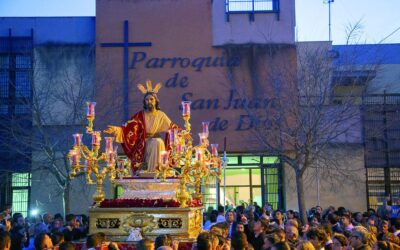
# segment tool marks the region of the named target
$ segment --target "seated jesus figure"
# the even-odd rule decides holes
[[[127,156],[131,161],[133,174],[139,169],[147,169],[147,172],[154,173],[161,160],[161,152],[169,148],[168,134],[168,130],[176,127],[165,113],[160,110],[157,94],[162,84],[158,83],[153,90],[151,81],[146,81],[146,89],[143,85],[139,84],[138,87],[144,95],[143,104],[144,109],[136,114],[121,127],[113,126],[109,126],[105,133],[115,134],[116,142],[121,143],[124,151]],[[160,133],[166,133],[165,138],[166,146],[160,136]]]

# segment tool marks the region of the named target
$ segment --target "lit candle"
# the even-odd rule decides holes
[[[76,151],[74,150],[69,150],[70,164],[72,165],[76,165]]]
[[[167,163],[168,156],[168,152],[164,151],[161,151],[161,163],[162,165],[166,165]]]
[[[120,159],[119,162],[119,168],[122,172],[124,170],[125,162],[123,159]]]
[[[212,153],[211,151],[213,157],[217,157],[218,155],[218,149],[217,151],[218,147],[218,144],[211,144],[211,149]]]
[[[113,152],[113,139],[115,138],[111,137],[105,137],[106,143],[106,153],[110,153]]]
[[[74,145],[79,147],[81,144],[82,136],[84,135],[80,134],[73,134],[74,140]]]
[[[198,148],[196,150],[196,160],[199,162],[201,162],[203,158],[203,154],[202,149]]]
[[[114,162],[114,153],[112,152],[108,153],[107,154],[108,159],[107,159],[109,164],[111,165],[114,164],[115,160]]]
[[[189,116],[190,114],[190,109],[191,101],[182,101],[182,108],[183,110],[182,115],[185,116]]]
[[[171,146],[175,144],[176,138],[176,131],[177,133],[176,129],[170,129],[169,131],[168,129],[169,135],[169,139]]]
[[[95,110],[96,102],[87,102],[87,117],[94,117],[95,115]]]
[[[207,137],[205,133],[199,133],[200,143],[200,145],[206,144],[205,143]]]
[[[203,122],[202,123],[202,129],[203,133],[207,135],[208,138],[209,130],[209,122],[207,121]]]
[[[94,131],[92,134],[92,145],[94,145],[98,146],[100,142],[100,131]]]
[[[182,149],[182,145],[179,143],[177,143],[176,146],[176,153],[179,154],[181,153]]]

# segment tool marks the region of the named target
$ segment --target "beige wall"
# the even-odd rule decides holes
[[[339,174],[330,179],[323,175],[328,172],[321,168],[320,189],[320,205],[325,208],[331,205],[336,207],[343,206],[353,211],[366,211],[367,207],[365,176],[364,158],[362,145],[354,145],[341,148],[333,147],[328,151],[336,157],[339,163],[337,167],[345,170],[337,172],[349,173],[352,177],[345,177]],[[287,209],[298,209],[297,200],[297,194],[294,174],[292,169],[288,166],[285,166],[285,181],[284,179],[286,206]],[[316,169],[311,169],[304,174],[305,178],[305,192],[306,208],[310,208],[317,205],[318,198],[317,189]]]

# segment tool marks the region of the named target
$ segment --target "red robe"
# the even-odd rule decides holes
[[[123,134],[123,143],[121,144],[124,151],[127,156],[131,161],[131,166],[134,174],[139,167],[141,163],[143,163],[145,159],[146,135],[146,127],[144,115],[144,111],[140,111],[133,116],[122,128]],[[165,146],[166,150],[170,150],[169,139],[168,133],[166,133],[165,140]],[[171,124],[171,127],[175,127],[176,125]]]

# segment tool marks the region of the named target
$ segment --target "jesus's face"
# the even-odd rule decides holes
[[[152,111],[155,109],[156,105],[156,101],[157,101],[155,97],[152,95],[147,95],[145,98],[144,103],[145,101],[145,106],[147,110]]]

